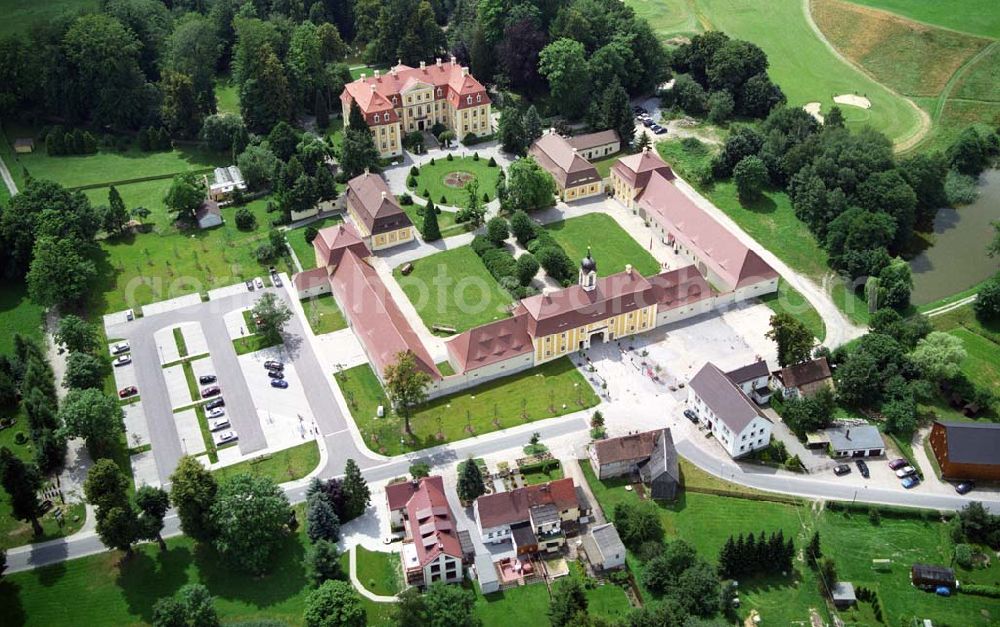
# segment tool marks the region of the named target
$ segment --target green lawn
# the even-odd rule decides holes
[[[825,324],[818,313],[805,298],[782,278],[779,282],[778,291],[761,297],[761,301],[777,313],[787,312],[804,324],[809,331],[821,342],[825,339]]]
[[[547,616],[550,600],[547,588],[543,583],[529,585],[484,595],[480,591],[477,582],[474,586],[476,595],[475,612],[485,627],[507,625],[539,625],[541,617]]]
[[[358,580],[370,591],[378,595],[389,596],[397,594],[403,590],[400,557],[399,552],[385,552],[371,551],[358,544],[356,548],[357,572]]]
[[[707,20],[704,16],[696,15],[691,0],[630,0],[626,3],[634,10],[637,16],[647,20],[662,41],[677,35],[693,35],[704,31],[708,25]]]
[[[370,78],[374,76],[374,70],[378,69],[383,74],[389,71],[389,65],[363,65],[350,68],[350,72],[353,79],[358,79],[363,72]]]
[[[216,81],[215,91],[218,113],[226,113],[241,114],[238,85],[229,77],[223,77]]]
[[[973,382],[988,389],[1000,389],[1000,323],[983,324],[976,316],[970,304],[934,317],[931,320],[936,330],[945,331],[959,338],[962,342],[968,355],[961,365],[962,372]]]
[[[436,364],[436,366],[441,374],[444,376],[449,376],[455,374],[455,371],[449,361],[443,361]]]
[[[429,401],[415,411],[410,421],[415,438],[401,443],[402,419],[392,412],[384,418],[376,418],[378,406],[388,407],[381,384],[367,363],[337,374],[336,378],[366,444],[383,455],[396,455],[569,413],[597,405],[599,399],[569,359],[563,358],[543,364],[528,371],[486,383],[460,393]]]
[[[438,215],[438,225],[442,238],[460,234],[467,231],[466,223],[457,223],[455,220],[456,212],[442,209]],[[408,205],[401,205],[404,211],[423,237],[424,217],[424,206],[415,203]]]
[[[254,253],[257,246],[266,242],[270,217],[266,210],[267,198],[260,198],[246,205],[257,218],[257,229],[247,232],[237,229],[231,215],[235,210],[231,208],[224,209],[225,224],[206,230],[180,231],[173,227],[160,232],[126,235],[102,241],[97,263],[99,280],[88,304],[89,314],[94,315],[131,308],[194,292],[201,292],[247,280],[266,272],[267,264],[258,263]],[[281,272],[294,273],[287,255],[275,264]]]
[[[0,0],[0,13],[4,18],[0,25],[0,37],[15,36],[26,39],[32,26],[48,22],[65,13],[74,13],[81,10],[96,10],[99,4],[97,0],[47,0],[40,2],[33,0]]]
[[[393,269],[393,275],[416,309],[428,329],[437,324],[452,326],[459,332],[496,320],[508,317],[507,307],[512,303],[511,297],[488,272],[482,261],[468,245],[445,251],[412,262],[413,270],[408,276],[402,276],[401,267]]]
[[[586,257],[588,245],[592,248],[592,255],[597,263],[599,276],[606,276],[624,271],[626,264],[631,264],[635,270],[647,277],[661,272],[660,263],[641,245],[637,242],[608,214],[594,213],[549,224],[544,227],[574,261]]]
[[[565,475],[560,463],[556,462],[555,466],[551,467],[545,472],[540,469],[523,472],[524,479],[526,485],[535,485],[549,482],[564,478]]]
[[[592,161],[592,163],[602,178],[606,178],[610,176],[610,170],[617,161],[628,154],[627,152],[622,152],[620,151],[596,161]]]
[[[302,305],[313,332],[319,335],[347,328],[347,323],[332,294],[326,294],[302,300]]]
[[[234,349],[237,355],[242,355],[251,353],[280,344],[280,340],[276,342],[267,340],[263,335],[253,334],[233,340]]]
[[[131,210],[140,206],[147,208],[151,211],[150,216],[145,220],[145,224],[151,224],[158,232],[165,232],[172,228],[175,218],[168,210],[164,202],[165,197],[173,180],[168,178],[116,186],[117,191],[121,195],[127,209]],[[83,191],[94,206],[107,206],[109,202],[109,187],[97,187]]]
[[[30,301],[24,284],[5,280],[0,282],[0,354],[9,354],[13,349],[13,336],[17,333],[37,339],[41,338],[44,309]]]
[[[286,238],[304,270],[312,269],[316,267],[316,257],[314,248],[312,244],[306,242],[305,237],[306,231],[309,227],[313,227],[318,230],[341,223],[344,219],[339,215],[334,215],[309,223],[311,224],[287,231]]]
[[[474,160],[470,155],[469,157],[456,157],[450,161],[445,158],[438,158],[434,165],[427,164],[421,165],[416,187],[409,190],[416,195],[424,196],[424,190],[429,191],[431,198],[437,205],[443,195],[447,200],[446,205],[464,207],[468,198],[463,186],[446,185],[445,179],[450,173],[469,173],[479,182],[479,195],[488,194],[491,200],[496,197],[496,185],[499,178],[500,167],[489,167],[487,159]]]
[[[915,20],[974,34],[1000,39],[1000,13],[996,9],[996,3],[992,0],[937,0],[933,2],[908,0],[850,0],[856,4],[864,5],[900,14]]]
[[[236,474],[247,473],[254,475],[266,477],[278,483],[283,483],[300,479],[310,473],[318,466],[320,455],[318,445],[314,439],[293,447],[288,448],[257,458],[221,468],[212,473],[221,481]]]

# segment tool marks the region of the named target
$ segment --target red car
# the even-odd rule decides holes
[[[128,386],[118,391],[119,397],[123,399],[130,397],[137,394],[138,390],[136,386]]]
[[[208,398],[213,396],[217,396],[221,391],[218,386],[212,386],[201,389],[202,398]]]
[[[909,463],[904,459],[901,458],[890,461],[888,464],[892,470],[897,470],[907,465]]]

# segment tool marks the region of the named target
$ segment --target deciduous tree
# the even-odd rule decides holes
[[[70,352],[92,352],[98,348],[98,335],[93,325],[74,314],[66,314],[60,318],[54,340],[61,344]]]
[[[171,212],[176,214],[179,220],[193,221],[197,210],[205,199],[205,190],[203,182],[193,173],[184,173],[175,176],[169,189],[164,199],[164,203]]]
[[[192,456],[182,456],[170,478],[171,486],[170,499],[177,510],[183,533],[199,542],[207,542],[213,539],[216,530],[211,511],[218,489],[217,482],[208,470]]]
[[[270,478],[240,474],[228,479],[219,486],[216,498],[211,507],[211,515],[216,531],[214,545],[221,555],[242,570],[255,574],[263,573],[267,568],[274,552],[282,542],[291,511],[285,494]]]
[[[553,627],[564,627],[573,623],[581,615],[586,615],[588,603],[584,589],[577,577],[565,577],[556,581],[553,590],[548,613],[549,620]]]
[[[305,603],[304,621],[307,627],[363,627],[366,622],[366,614],[358,595],[349,583],[341,581],[328,580],[307,596]]]
[[[102,360],[95,356],[87,353],[73,352],[67,357],[63,386],[67,388],[74,389],[102,388],[107,365]]]
[[[63,425],[63,435],[69,438],[79,437],[85,439],[92,457],[96,459],[105,456],[124,434],[124,413],[116,398],[107,395],[100,389],[71,390],[64,400],[58,415]]]
[[[139,524],[141,538],[158,541],[161,551],[166,551],[166,544],[163,539],[161,533],[164,526],[164,517],[170,505],[169,494],[161,488],[144,484],[135,493],[135,503],[139,510]]]
[[[34,254],[27,276],[28,291],[31,298],[35,303],[45,306],[63,306],[78,302],[88,293],[97,275],[96,265],[89,259],[80,253],[80,242],[72,239],[55,239],[48,236],[38,240],[34,248]]]
[[[805,361],[809,359],[815,341],[812,333],[808,331],[804,324],[790,314],[783,312],[770,316],[770,329],[765,336],[777,343],[778,359],[779,366],[784,367]]]
[[[404,418],[404,428],[407,434],[412,434],[410,420],[414,407],[418,406],[426,400],[427,394],[426,388],[431,383],[430,375],[417,366],[415,355],[410,351],[402,351],[396,355],[395,363],[388,365],[384,373],[386,392],[396,410]]]
[[[547,79],[550,89],[550,93],[560,113],[571,120],[579,119],[585,112],[590,99],[590,74],[587,63],[586,52],[582,43],[566,38],[562,38],[551,42],[540,51],[538,73]]]

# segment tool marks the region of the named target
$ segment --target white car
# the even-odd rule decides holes
[[[130,351],[130,346],[128,342],[123,342],[114,344],[112,348],[112,353],[116,355]]]
[[[122,366],[129,364],[132,362],[131,356],[127,354],[125,355],[121,355],[116,358],[113,363],[115,367]]]
[[[261,278],[257,277],[254,281],[256,286],[259,290],[264,288],[264,284]]]
[[[128,321],[133,321],[134,319],[134,313],[132,309],[128,309],[125,313],[127,322]]]
[[[236,441],[238,438],[237,434],[233,431],[230,430],[215,434],[215,438],[216,444],[219,445],[231,442]]]
[[[221,418],[225,412],[223,408],[219,407],[210,410],[207,414],[207,418],[212,419]]]
[[[230,427],[230,421],[226,418],[208,419],[209,430],[213,432]]]
[[[903,478],[916,473],[916,471],[914,467],[908,465],[895,471],[896,476],[899,478]]]

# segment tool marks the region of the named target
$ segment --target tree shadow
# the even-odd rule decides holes
[[[774,213],[777,209],[777,203],[766,193],[762,193],[755,198],[748,200],[739,199],[739,202],[742,208],[755,213],[766,214]]]
[[[38,569],[37,568],[34,572],[39,583],[45,587],[52,587],[61,581],[66,574],[67,570],[64,560]]]
[[[20,596],[20,586],[9,580],[0,581],[0,608],[2,608],[3,624],[8,627],[19,627],[25,624],[27,619],[27,615],[24,609]]]
[[[142,617],[143,621],[148,623],[152,621],[152,607],[158,599],[172,594],[189,580],[187,572],[192,562],[191,550],[185,546],[171,548],[168,552],[161,552],[157,549],[149,550],[137,550],[129,559],[118,566],[118,574],[116,582],[122,593],[131,615]]]
[[[305,549],[297,534],[288,533],[281,541],[275,550],[269,567],[263,576],[255,576],[235,569],[211,547],[200,545],[194,551],[194,561],[197,566],[201,582],[208,587],[213,595],[245,603],[256,608],[267,608],[300,594],[307,585],[303,563]]]

